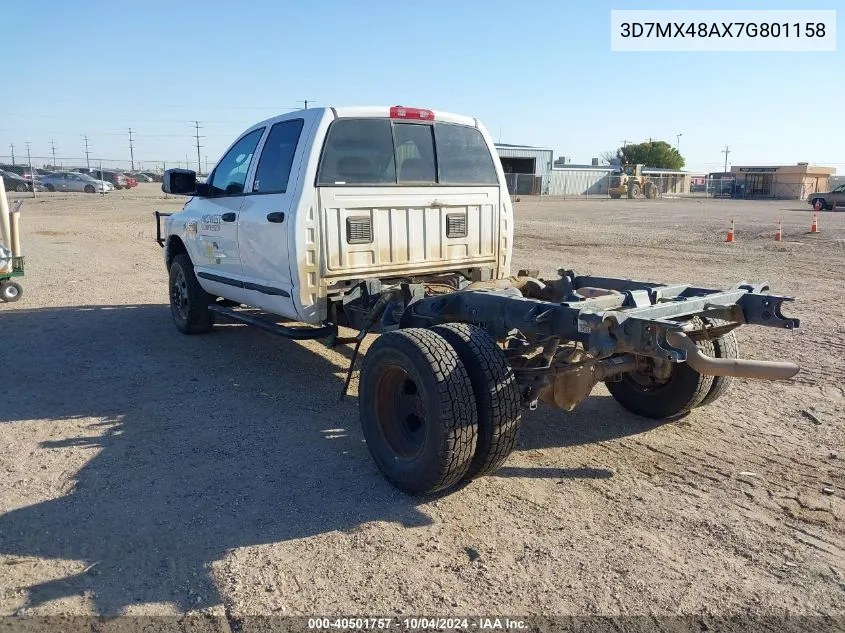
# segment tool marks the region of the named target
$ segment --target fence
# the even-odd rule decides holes
[[[197,160],[174,159],[170,160],[135,160],[133,170],[133,162],[129,160],[100,158],[91,156],[87,159],[83,157],[61,157],[43,156],[31,156],[31,164],[34,169],[53,171],[70,170],[81,168],[100,169],[101,164],[103,170],[130,171],[160,173],[169,168],[188,168],[197,171]],[[14,159],[9,155],[0,155],[0,165],[13,165],[29,167],[29,161],[26,155],[21,156],[16,153]],[[214,164],[204,160],[199,173],[206,174],[209,167],[213,168]]]
[[[738,178],[731,176],[707,177],[697,177],[682,173],[646,174],[644,179],[656,186],[657,197],[732,198],[765,199],[806,199],[815,193],[833,189],[826,178],[811,176],[801,178],[762,174],[744,174]],[[603,198],[618,197],[627,198],[627,190],[613,190],[619,186],[618,174],[607,168],[581,168],[577,169],[557,169],[547,176],[528,174],[504,174],[510,195],[535,195],[568,198]],[[639,192],[640,198],[646,194],[645,186]]]

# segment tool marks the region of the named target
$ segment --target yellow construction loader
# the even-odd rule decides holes
[[[659,197],[659,189],[658,185],[642,175],[642,169],[644,165],[638,164],[634,165],[630,164],[626,164],[621,167],[619,172],[610,176],[610,183],[608,191],[611,198],[617,199],[625,196],[629,199],[635,199],[644,194],[646,198],[651,199]]]

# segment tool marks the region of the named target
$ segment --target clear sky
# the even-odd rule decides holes
[[[630,9],[834,9],[845,6],[840,0],[820,0],[809,7],[797,0],[684,2],[518,2],[459,0],[289,2],[284,0],[121,2],[42,0],[30,11],[21,3],[20,20],[4,29],[3,46],[6,75],[0,112],[0,157],[7,159],[12,142],[19,161],[29,140],[34,156],[49,156],[51,138],[60,158],[84,157],[82,134],[88,134],[93,157],[129,160],[127,127],[135,129],[135,160],[195,161],[192,120],[200,121],[204,156],[212,164],[237,134],[256,121],[299,107],[304,98],[317,105],[409,105],[478,116],[497,141],[550,147],[578,164],[620,146],[622,140],[637,142],[653,138],[679,144],[690,170],[720,170],[725,145],[730,145],[729,164],[786,164],[802,161],[831,165],[845,174],[845,127],[841,108],[845,94],[845,55],[841,42],[836,53],[639,53],[610,51],[610,9]]]

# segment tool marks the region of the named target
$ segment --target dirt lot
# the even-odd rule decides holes
[[[162,614],[204,610],[236,617],[251,614],[736,614],[843,614],[845,602],[844,462],[845,456],[845,214],[823,213],[820,235],[808,235],[811,209],[801,201],[522,201],[517,203],[515,268],[540,265],[549,276],[559,265],[590,273],[727,286],[743,279],[771,282],[773,290],[799,298],[786,312],[803,320],[796,334],[749,326],[737,334],[747,357],[798,360],[804,369],[790,384],[739,381],[725,398],[672,424],[649,424],[621,409],[602,386],[572,415],[544,407],[526,415],[519,447],[500,472],[446,496],[421,502],[397,492],[381,478],[369,456],[358,423],[355,383],[349,400],[337,401],[349,351],[332,351],[317,342],[292,343],[232,324],[203,337],[182,337],[170,323],[162,254],[154,241],[153,209],[177,210],[184,199],[164,199],[154,184],[102,197],[42,194],[24,204],[25,295],[19,303],[0,305],[3,394],[0,418],[0,614]],[[737,243],[723,244],[730,217],[736,218]],[[773,242],[777,219],[783,217],[784,242]]]

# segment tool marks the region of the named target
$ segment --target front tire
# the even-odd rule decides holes
[[[482,328],[467,324],[454,323],[433,327],[432,331],[438,333],[454,348],[468,373],[476,402],[478,418],[478,437],[476,450],[465,479],[477,478],[493,472],[505,462],[515,446],[521,422],[520,391],[513,371],[502,350],[491,336]]]
[[[197,334],[210,331],[214,323],[214,313],[208,309],[208,305],[213,302],[214,298],[204,291],[197,280],[192,262],[187,254],[182,253],[174,257],[170,267],[169,284],[171,313],[174,323],[179,331],[185,334]]]
[[[55,187],[51,184],[46,184],[45,187],[46,188],[48,192],[55,192]]]
[[[93,185],[86,185],[84,189],[85,193],[91,194],[95,193],[95,189]]]
[[[5,280],[7,281],[0,282],[0,297],[4,301],[9,303],[18,301],[21,297],[23,293],[22,287],[16,282]]]
[[[628,199],[637,199],[640,195],[640,187],[638,183],[635,183],[628,187]]]
[[[478,429],[475,398],[468,374],[456,351],[436,332],[415,328],[390,332],[380,336],[365,355],[359,386],[359,414],[366,443],[375,463],[386,479],[402,491],[414,495],[429,494],[455,485],[466,475],[475,453]]]

